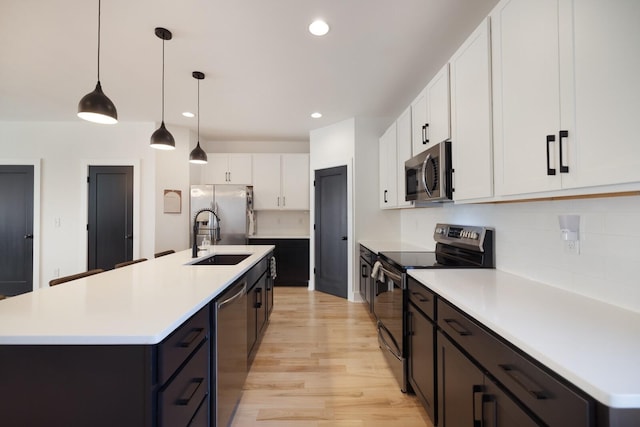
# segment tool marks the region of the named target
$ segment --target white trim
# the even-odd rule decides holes
[[[41,163],[42,159],[38,158],[36,159],[0,159],[0,165],[30,165],[34,167],[33,186],[33,259],[32,284],[32,290],[37,290],[40,286],[40,273],[41,233]]]
[[[80,164],[81,182],[80,201],[80,218],[84,218],[84,223],[78,225],[81,227],[79,247],[79,263],[84,269],[88,268],[87,232],[86,227],[88,220],[88,198],[87,179],[90,166],[133,166],[133,259],[140,258],[140,247],[141,243],[140,236],[141,232],[140,219],[140,205],[141,201],[140,186],[140,159],[111,159],[107,160],[103,159],[90,160],[86,159],[81,159]]]

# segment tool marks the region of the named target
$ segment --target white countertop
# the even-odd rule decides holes
[[[358,243],[364,246],[375,253],[395,251],[434,251],[433,245],[432,247],[413,245],[415,244],[404,243],[399,241],[364,239],[366,240],[359,240]]]
[[[640,408],[640,314],[514,275],[491,269],[427,269],[423,270],[410,270],[409,274],[472,317],[504,338],[602,403],[613,408]]]
[[[219,294],[273,249],[273,245],[256,245],[250,246],[213,246],[210,253],[247,253],[252,255],[238,264],[231,266],[194,266],[185,264],[192,261],[190,249],[51,287],[9,298],[0,301],[0,344],[155,344],[160,342],[181,324]]]

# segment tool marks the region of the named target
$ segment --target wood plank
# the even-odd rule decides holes
[[[378,346],[375,326],[363,303],[350,303],[344,299],[298,287],[275,287],[275,304],[271,319],[246,382],[241,400],[232,423],[233,427],[255,426],[262,427],[359,427],[372,426],[433,427],[426,413],[415,396],[402,393]]]

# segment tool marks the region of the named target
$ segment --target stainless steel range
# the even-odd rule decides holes
[[[407,392],[406,360],[407,350],[404,339],[406,335],[404,315],[407,303],[407,270],[431,268],[495,268],[494,237],[494,230],[488,227],[445,224],[436,224],[433,237],[436,242],[435,252],[409,251],[381,252],[371,274],[376,280],[373,304],[373,310],[377,320],[378,337],[379,343],[394,374],[397,378],[403,392]]]

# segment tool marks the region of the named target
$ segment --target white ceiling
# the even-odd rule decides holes
[[[102,0],[102,16],[100,79],[105,92],[117,106],[119,121],[160,121],[162,41],[155,36],[154,27],[162,26],[173,32],[173,39],[165,43],[166,102],[165,121],[169,130],[175,125],[196,129],[197,120],[182,117],[181,112],[197,110],[197,84],[190,72],[203,71],[207,77],[200,84],[201,140],[308,140],[308,131],[355,116],[397,117],[498,0]],[[79,98],[94,89],[97,78],[97,0],[0,0],[0,121],[75,121]],[[324,18],[332,28],[327,36],[319,38],[308,33],[307,25],[318,16]],[[321,119],[309,118],[314,110],[324,113]]]

